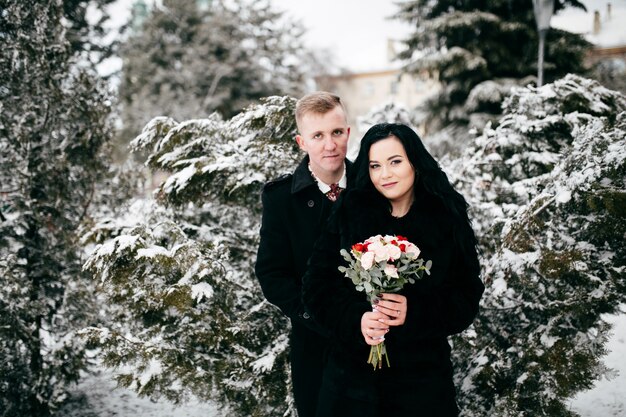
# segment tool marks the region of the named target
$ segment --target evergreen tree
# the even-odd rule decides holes
[[[0,190],[3,196],[0,211],[0,355],[0,406],[3,416],[48,416],[65,397],[67,385],[76,381],[85,365],[82,343],[74,335],[75,330],[92,322],[90,282],[81,271],[81,252],[76,231],[86,215],[95,192],[94,186],[103,167],[99,152],[109,139],[109,98],[104,87],[84,63],[70,38],[79,39],[67,15],[69,6],[60,1],[2,1],[0,20],[0,77],[3,81],[0,90]]]
[[[113,55],[117,49],[118,44],[117,40],[109,41],[107,38],[108,32],[104,25],[110,17],[107,10],[108,6],[117,0],[63,0],[62,3],[63,12],[65,19],[64,25],[67,31],[66,38],[70,45],[70,49],[72,53],[81,55],[84,59],[92,64],[96,64]],[[95,21],[88,20],[88,11],[94,17]]]
[[[293,138],[296,132],[294,112],[295,100],[287,97],[272,97],[229,120],[223,120],[219,115],[178,123],[167,117],[154,118],[131,144],[135,152],[148,152],[147,165],[153,169],[167,170],[172,173],[155,192],[156,202],[136,203],[120,218],[103,219],[84,239],[98,244],[85,266],[98,280],[103,293],[114,307],[109,325],[85,329],[84,333],[93,345],[100,348],[105,366],[124,368],[117,378],[119,383],[155,400],[162,397],[174,402],[183,401],[191,395],[216,402],[225,409],[224,414],[239,416],[285,415],[294,412],[289,388],[288,341],[288,322],[277,309],[265,301],[253,272],[260,225],[260,193],[264,182],[293,170],[301,156]]]
[[[600,315],[618,312],[619,304],[626,302],[626,287],[623,276],[626,265],[626,245],[623,237],[626,232],[626,141],[626,97],[601,87],[597,82],[569,75],[541,88],[514,89],[504,106],[504,115],[495,129],[486,128],[461,158],[449,165],[452,180],[468,199],[481,245],[486,290],[474,329],[454,339],[457,386],[461,388],[460,399],[467,416],[574,416],[566,401],[576,393],[591,386],[606,371],[601,361],[610,328]]]
[[[153,117],[167,115],[177,120],[204,118],[216,111],[224,117],[232,117],[248,105],[262,97],[278,94],[299,94],[303,81],[302,73],[296,64],[303,53],[299,39],[300,33],[293,24],[271,8],[268,1],[239,0],[230,2],[209,2],[209,7],[201,7],[197,0],[164,0],[161,6],[154,6],[137,31],[131,35],[121,48],[123,63],[121,84],[119,89],[124,129],[122,139],[126,141],[137,136],[143,126]]]
[[[437,131],[445,127],[449,129],[452,136],[461,141],[467,138],[467,126],[482,129],[487,121],[496,122],[503,101],[513,85],[527,85],[537,73],[538,35],[531,0],[412,0],[399,3],[400,10],[395,17],[415,25],[415,30],[405,42],[407,47],[399,56],[407,61],[406,70],[412,72],[427,70],[443,84],[439,94],[426,102],[422,109],[426,114],[425,121],[429,131]],[[551,81],[569,73],[580,73],[584,71],[583,64],[584,54],[589,44],[579,35],[556,29],[550,29],[546,38],[544,73],[546,80]],[[568,6],[585,8],[578,0],[555,0],[555,13]],[[453,126],[461,126],[460,131]]]

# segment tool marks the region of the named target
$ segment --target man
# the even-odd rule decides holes
[[[323,366],[323,356],[327,341],[324,331],[318,327],[304,310],[301,299],[301,284],[313,246],[330,213],[332,206],[338,195],[346,186],[346,168],[350,163],[345,159],[350,129],[347,123],[346,112],[338,96],[324,92],[315,92],[301,98],[296,105],[296,120],[299,133],[296,137],[297,144],[307,154],[293,173],[266,184],[262,194],[263,211],[260,243],[255,270],[264,294],[268,301],[277,306],[291,320],[290,357],[294,396],[299,417],[315,416]]]

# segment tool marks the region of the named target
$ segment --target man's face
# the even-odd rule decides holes
[[[338,106],[324,114],[314,113],[308,113],[302,116],[299,125],[300,134],[296,136],[296,140],[301,149],[309,155],[311,168],[319,179],[328,184],[338,181],[343,173],[343,166],[346,153],[350,130],[348,126],[345,114],[341,106]]]

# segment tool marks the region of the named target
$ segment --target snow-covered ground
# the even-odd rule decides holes
[[[114,416],[125,417],[218,417],[216,407],[208,403],[192,402],[178,406],[166,401],[154,402],[147,398],[141,398],[131,390],[123,388],[117,388],[111,372],[104,369],[95,375],[87,376],[76,388],[71,402],[57,414],[61,417],[110,417]]]
[[[574,398],[571,403],[571,409],[577,412],[583,417],[626,417],[626,315],[623,314],[619,316],[607,316],[606,320],[614,324],[613,334],[607,345],[607,349],[609,352],[604,361],[606,365],[616,371],[616,375],[609,379],[603,378],[596,383],[593,389],[581,393]]]
[[[117,388],[110,372],[104,371],[84,379],[75,391],[76,401],[59,412],[60,417],[108,417],[113,416],[128,417],[215,417],[219,414],[211,404],[195,402],[177,406],[165,401],[153,402],[145,398],[140,398],[132,391],[121,388]],[[607,321],[615,324],[613,334],[607,346],[609,353],[605,359],[606,365],[616,371],[616,375],[609,379],[604,378],[596,382],[595,387],[589,391],[581,393],[570,402],[571,410],[578,412],[583,417],[626,417],[626,397],[625,393],[626,381],[626,315],[606,317]]]

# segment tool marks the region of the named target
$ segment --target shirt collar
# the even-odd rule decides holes
[[[320,191],[324,194],[328,193],[331,189],[330,185],[320,180],[314,173],[311,168],[309,163],[308,168],[312,176],[315,180]],[[345,161],[344,163],[343,168],[343,173],[338,183],[338,186],[343,189],[345,189],[347,184],[346,167]]]

